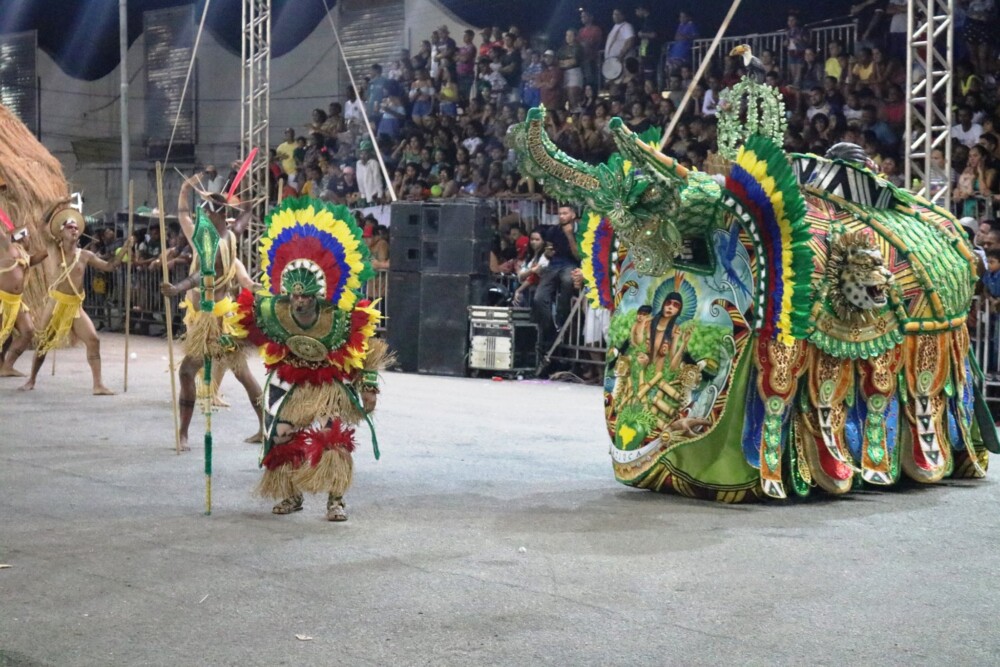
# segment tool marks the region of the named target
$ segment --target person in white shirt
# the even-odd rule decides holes
[[[636,42],[636,34],[632,25],[626,21],[624,12],[618,8],[614,8],[612,17],[615,25],[611,28],[606,41],[604,55],[605,59],[610,58],[616,58],[623,59],[632,53]]]
[[[373,146],[369,140],[363,140],[359,147],[359,159],[356,164],[355,172],[360,198],[366,202],[369,206],[380,202],[384,196],[385,186],[378,162],[374,157]]]
[[[355,124],[361,125],[363,121],[361,108],[364,103],[358,98],[354,87],[348,87],[348,98],[344,104],[343,111],[344,119],[349,127]]]
[[[226,183],[226,178],[219,174],[214,165],[207,165],[204,170],[204,179],[202,183],[204,190],[208,193],[221,193]]]
[[[721,85],[717,77],[709,77],[709,86],[704,95],[702,106],[702,116],[716,116],[718,110],[719,96],[721,92]]]
[[[815,87],[809,91],[808,106],[806,112],[807,120],[811,121],[816,114],[821,113],[828,117],[832,114],[830,106],[825,100],[822,89],[818,87]]]
[[[983,129],[981,125],[972,122],[972,110],[966,106],[960,106],[957,112],[957,117],[958,123],[951,128],[950,136],[970,148],[978,143],[980,136],[982,135]]]

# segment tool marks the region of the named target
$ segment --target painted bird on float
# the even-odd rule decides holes
[[[760,59],[753,55],[750,45],[744,44],[735,47],[731,50],[729,55],[732,57],[740,57],[743,65],[746,71],[746,76],[756,83],[761,84],[765,82],[766,71]]]
[[[615,118],[608,124],[620,152],[596,167],[559,152],[544,131],[544,109],[535,108],[509,135],[525,172],[542,180],[548,195],[585,206],[580,246],[592,305],[612,310],[605,380],[605,410],[616,479],[627,485],[728,502],[807,495],[816,488],[837,495],[862,486],[891,487],[903,476],[929,484],[950,477],[984,477],[988,451],[1000,452],[996,431],[980,390],[982,376],[971,351],[967,320],[976,279],[976,260],[966,235],[949,212],[888,182],[842,147],[829,156],[784,153],[779,125],[746,133],[714,175],[683,167]],[[746,100],[723,106],[720,127],[738,124],[748,108]],[[766,97],[772,89],[745,78],[740,90]]]

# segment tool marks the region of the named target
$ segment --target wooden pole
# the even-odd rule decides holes
[[[126,263],[125,297],[124,302],[125,313],[124,317],[125,337],[124,380],[124,387],[123,394],[128,392],[128,375],[129,365],[131,297],[132,279],[132,258],[122,258]],[[128,216],[126,242],[133,236],[134,230],[134,181],[130,179],[128,185]]]
[[[695,88],[700,81],[712,58],[736,11],[741,3],[741,0],[733,0],[731,7],[719,28],[708,50],[690,84],[680,104],[672,116],[671,121],[664,133],[659,145],[659,150],[662,151],[672,134],[694,92]]]
[[[181,454],[179,427],[176,380],[173,347],[173,330],[170,297],[164,296],[164,309],[167,333],[169,370],[171,382],[171,399],[175,436],[175,447],[177,455]],[[161,245],[161,257],[162,279],[164,283],[169,282],[167,262],[163,260],[164,255],[162,247],[167,237],[166,232],[163,190],[163,181],[162,164],[157,162],[156,167],[157,195]]]
[[[51,359],[52,363],[51,368],[51,375],[54,377],[56,373],[56,351],[57,351],[54,347],[51,352]]]

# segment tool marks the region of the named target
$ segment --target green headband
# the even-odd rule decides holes
[[[305,267],[287,268],[282,274],[281,281],[281,288],[282,294],[291,295],[318,296],[324,291],[324,287],[314,272]]]

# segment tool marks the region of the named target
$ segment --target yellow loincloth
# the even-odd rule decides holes
[[[12,333],[22,306],[22,295],[15,295],[0,290],[0,345],[4,344]]]
[[[213,312],[203,312],[195,309],[190,299],[185,299],[180,306],[187,310],[183,320],[186,328],[184,343],[186,355],[197,357],[210,357],[214,360],[221,361],[234,354],[240,354],[239,347],[233,342],[236,332],[234,328],[237,317],[237,305],[231,298],[227,297],[214,303]],[[230,344],[225,345],[220,341],[223,336],[230,337]]]
[[[36,334],[35,343],[36,350],[40,354],[45,354],[62,345],[68,340],[74,322],[80,315],[85,296],[68,295],[51,289],[48,296],[55,301],[55,307],[45,329]]]

